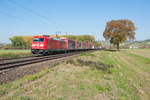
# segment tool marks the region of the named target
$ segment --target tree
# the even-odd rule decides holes
[[[30,49],[31,47],[33,36],[22,36],[22,39],[23,37],[25,44],[24,42],[24,46],[26,49]]]
[[[25,41],[24,40],[21,36],[15,36],[11,38],[10,39],[12,43],[12,47],[17,48],[24,48]]]
[[[135,31],[136,29],[133,22],[129,20],[114,20],[107,22],[107,23],[106,27],[103,33],[103,35],[105,39],[111,41],[109,42],[117,46],[117,50],[119,50],[119,46],[121,42],[122,43],[124,42],[128,39],[130,40],[134,40],[135,38]]]

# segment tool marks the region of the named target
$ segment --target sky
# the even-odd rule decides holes
[[[105,40],[103,37],[103,33],[107,22],[112,20],[127,19],[128,19],[134,22],[135,26],[137,27],[136,34],[136,40],[141,40],[150,39],[150,0],[0,0],[0,43],[10,43],[9,37],[16,36],[40,35],[45,35],[56,34],[56,32],[62,32],[57,34],[60,35],[79,35],[86,34],[95,36],[96,40]]]

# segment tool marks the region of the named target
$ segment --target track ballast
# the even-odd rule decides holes
[[[11,69],[14,68],[19,67],[30,64],[37,63],[45,61],[50,60],[61,58],[74,55],[78,54],[83,53],[83,51],[80,51],[76,52],[62,54],[53,55],[43,56],[36,56],[26,57],[18,59],[8,59],[0,61],[0,72],[7,69]],[[92,50],[88,51],[85,52],[87,52],[94,51]]]

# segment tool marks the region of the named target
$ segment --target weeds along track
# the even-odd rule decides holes
[[[37,56],[25,57],[18,59],[9,59],[0,61],[0,72],[3,72],[1,71],[6,70],[14,68],[19,67],[30,64],[37,63],[45,61],[50,60],[61,58],[74,55],[79,54],[84,52],[82,51],[78,52],[77,52],[62,54],[53,55],[43,56]],[[88,52],[94,51],[92,50],[90,51],[85,51]]]

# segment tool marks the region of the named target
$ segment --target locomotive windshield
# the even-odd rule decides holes
[[[34,37],[33,42],[44,42],[44,38],[35,38]]]

